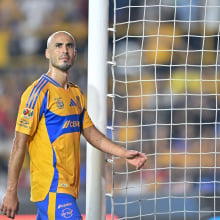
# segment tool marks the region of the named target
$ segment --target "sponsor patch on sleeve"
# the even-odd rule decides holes
[[[30,121],[26,119],[20,119],[17,124],[22,127],[26,128],[30,128],[29,123],[30,125]]]
[[[33,109],[28,108],[24,108],[22,113],[22,117],[27,119],[31,119],[33,117],[34,113]]]

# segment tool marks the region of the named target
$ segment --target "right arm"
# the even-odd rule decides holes
[[[144,165],[147,160],[147,158],[145,154],[137,151],[127,150],[111,141],[94,126],[91,126],[83,130],[83,134],[87,141],[95,147],[103,152],[126,159],[130,164],[136,167],[136,169],[141,169]]]
[[[16,132],[12,150],[10,157],[9,164],[8,177],[8,181],[6,193],[3,199],[3,201],[1,207],[1,212],[8,217],[13,219],[15,215],[16,213],[17,215],[19,205],[17,189],[19,178],[25,155],[27,142],[29,137],[28,135],[18,132]]]

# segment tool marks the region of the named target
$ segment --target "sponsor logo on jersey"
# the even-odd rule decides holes
[[[27,125],[31,122],[29,121],[24,119],[20,119],[20,123],[24,125]]]
[[[61,185],[60,183],[61,187],[66,187],[64,188],[68,187],[68,184],[67,183],[61,183]]]
[[[68,128],[71,127],[69,128],[78,127],[80,126],[80,122],[78,121],[74,121],[68,120],[64,123],[63,128]]]
[[[75,106],[76,106],[76,104],[72,98],[70,101],[70,106],[69,104],[70,107]]]
[[[24,118],[25,119],[20,119],[18,123],[18,125],[25,128],[29,128],[30,130],[30,125],[29,127],[30,121],[29,120]]]
[[[23,117],[27,119],[31,119],[32,118],[34,113],[33,109],[28,108],[24,108],[22,114]]]
[[[66,208],[62,210],[61,215],[62,217],[67,218],[67,219],[72,217],[73,215],[73,210],[69,208]]]
[[[68,207],[66,206],[71,206],[72,205],[71,201],[70,203],[62,204],[58,205],[58,209]]]
[[[62,99],[63,98],[58,97],[60,98],[55,98],[56,104],[58,109],[63,109],[64,107],[64,103]]]

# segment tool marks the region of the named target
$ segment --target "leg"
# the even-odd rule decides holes
[[[82,220],[81,214],[77,205],[76,200],[73,196],[69,195],[70,194],[56,193],[50,192],[47,196],[45,200],[40,202],[37,202],[38,211],[36,220],[67,220],[65,219],[72,220]]]

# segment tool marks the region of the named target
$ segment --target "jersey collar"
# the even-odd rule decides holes
[[[61,87],[62,89],[62,86],[52,78],[49,76],[45,74],[43,74],[44,79],[45,78],[53,84],[58,87]]]

